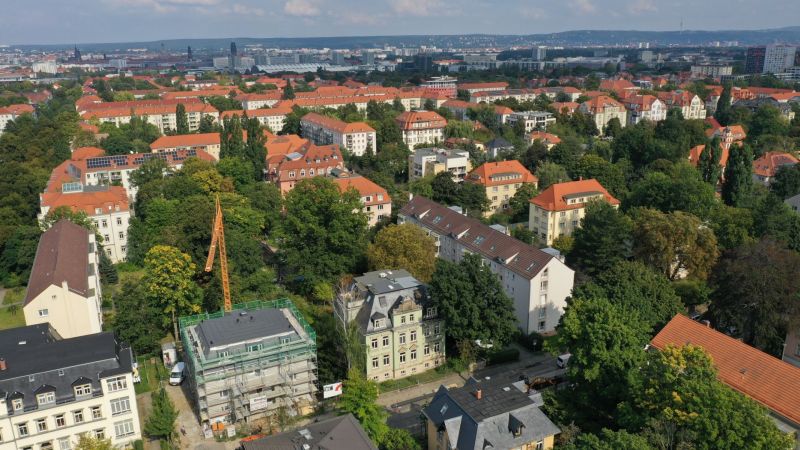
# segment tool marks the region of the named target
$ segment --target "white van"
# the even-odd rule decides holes
[[[557,366],[560,368],[566,368],[568,362],[571,356],[571,354],[570,353],[566,353],[557,357]]]
[[[184,379],[186,374],[186,368],[184,362],[177,362],[173,367],[170,373],[169,380],[169,384],[175,386],[180,385]]]

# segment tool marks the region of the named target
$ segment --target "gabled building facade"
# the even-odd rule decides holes
[[[301,120],[301,133],[303,137],[309,139],[317,145],[326,145],[335,144],[357,156],[362,156],[368,149],[375,153],[377,149],[376,134],[375,130],[364,122],[358,122],[348,123],[313,112],[305,115]]]
[[[490,207],[483,215],[488,216],[508,209],[510,200],[524,184],[532,184],[538,187],[538,179],[517,160],[510,160],[497,162],[486,162],[474,170],[466,177],[465,182],[478,184],[483,187],[490,202]]]
[[[401,130],[404,143],[412,149],[419,144],[434,144],[444,140],[444,130],[447,124],[447,120],[435,112],[429,111],[406,111],[397,116],[395,120]]]

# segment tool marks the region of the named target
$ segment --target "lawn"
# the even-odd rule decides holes
[[[135,390],[136,394],[146,393],[154,390],[159,387],[159,380],[165,380],[169,376],[160,358],[142,357],[138,357],[137,360],[139,369],[139,373],[141,378],[141,382],[135,384]],[[152,358],[156,362],[154,363],[150,362]]]
[[[25,321],[23,312],[20,306],[14,315],[10,312],[8,307],[2,307],[0,310],[0,330],[13,328],[20,327],[25,325]]]
[[[14,287],[16,288],[11,288],[6,291],[2,304],[5,305],[10,305],[16,303],[20,303],[24,300],[25,288],[23,287]]]
[[[429,370],[418,375],[414,375],[399,379],[386,381],[378,384],[379,392],[387,392],[401,389],[438,380],[450,374],[459,372],[457,369],[464,369],[464,367],[460,367],[460,361],[456,362],[449,360],[446,364],[433,370]]]

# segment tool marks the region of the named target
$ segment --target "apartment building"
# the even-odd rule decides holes
[[[303,116],[300,123],[302,136],[310,140],[317,145],[326,145],[335,144],[357,156],[362,156],[368,149],[375,153],[377,149],[376,136],[375,130],[364,122],[356,122],[348,123],[313,112]]]
[[[480,92],[503,91],[508,88],[508,82],[475,82],[473,83],[459,83],[456,88],[461,91],[465,91],[470,95],[476,92]]]
[[[15,120],[20,116],[24,114],[33,114],[35,110],[32,105],[24,104],[16,104],[14,105],[10,105],[6,107],[0,107],[0,135],[2,135],[8,123]]]
[[[103,123],[111,123],[117,126],[129,123],[133,117],[143,117],[149,123],[157,127],[162,134],[172,131],[177,130],[176,113],[176,104],[154,104],[139,106],[130,106],[106,107],[102,109],[93,109],[81,114],[81,118],[85,120],[95,119]],[[213,106],[203,103],[192,102],[184,104],[189,127],[189,131],[197,131],[203,116],[211,116],[216,122],[219,118],[219,113]]]
[[[168,135],[160,137],[150,144],[151,151],[154,153],[167,153],[194,150],[196,155],[196,151],[202,151],[208,154],[218,161],[220,150],[220,133],[200,133],[198,134],[174,135]]]
[[[595,179],[584,180],[553,184],[537,196],[530,200],[529,219],[529,229],[539,238],[548,245],[552,245],[553,241],[560,236],[570,236],[580,225],[580,221],[585,215],[586,206],[593,201],[605,201],[616,207],[620,204],[619,200],[610,195],[602,185]]]
[[[545,130],[550,125],[555,123],[556,119],[552,113],[544,111],[527,111],[523,112],[514,112],[508,115],[504,123],[513,126],[520,122],[524,124],[525,133],[529,133],[535,130]]]
[[[424,372],[445,363],[445,325],[428,295],[426,287],[405,270],[385,270],[370,272],[355,278],[350,288],[336,297],[334,313],[344,328],[354,323],[366,349],[366,375],[368,379],[379,381],[402,378]]]
[[[434,144],[444,140],[444,132],[447,122],[442,116],[435,112],[429,111],[406,111],[397,116],[395,120],[401,130],[404,143],[409,147],[413,149],[416,145],[423,144]]]
[[[354,188],[358,193],[363,205],[362,211],[368,216],[368,226],[372,227],[376,225],[384,219],[391,217],[392,205],[392,200],[387,191],[382,187],[373,182],[367,178],[357,174],[335,170],[332,173],[334,180],[342,193]]]
[[[485,189],[486,195],[490,202],[490,207],[483,215],[487,217],[499,212],[509,209],[509,201],[524,184],[532,184],[538,187],[538,179],[517,160],[510,160],[497,162],[486,162],[474,170],[466,177],[465,182],[479,184]]]
[[[533,332],[549,334],[554,332],[566,305],[566,300],[571,294],[575,273],[558,258],[535,247],[519,241],[481,222],[420,196],[415,196],[398,213],[398,223],[411,223],[423,229],[434,239],[437,257],[458,263],[466,253],[480,255],[486,265],[497,275],[506,294],[512,299],[518,327],[526,334]]]
[[[798,47],[786,45],[768,45],[764,54],[764,59],[762,73],[769,73],[776,74],[784,72],[788,68],[795,66],[795,60]]]
[[[341,153],[337,145],[331,145],[319,146],[307,143],[286,155],[278,155],[273,158],[268,156],[267,180],[276,184],[284,194],[293,188],[298,181],[318,176],[331,175],[335,169],[344,170],[344,161]]]
[[[257,93],[241,94],[236,97],[236,100],[240,101],[244,110],[253,110],[274,107],[282,98],[282,93],[278,90],[274,90],[270,91],[267,91],[263,93]]]
[[[421,83],[420,87],[427,90],[443,94],[448,97],[455,97],[457,94],[457,79],[449,76],[440,76],[438,77],[433,77],[427,80],[425,80]]]
[[[753,171],[753,177],[754,181],[768,187],[771,182],[781,167],[791,167],[797,165],[800,161],[794,155],[784,152],[769,151],[764,154],[752,163]]]
[[[129,447],[142,436],[133,381],[133,355],[129,346],[117,340],[112,333],[100,333],[64,339],[48,324],[40,324],[0,331],[0,427],[0,450],[65,450],[74,448],[82,435],[108,439],[117,448]]]
[[[286,120],[286,116],[292,112],[291,108],[281,107],[261,109],[249,110],[234,110],[224,111],[219,119],[223,120],[228,117],[237,116],[243,117],[245,115],[249,118],[254,118],[258,119],[259,123],[273,133],[278,133],[283,129]]]
[[[667,111],[666,105],[656,97],[651,95],[632,95],[623,99],[622,102],[625,106],[628,112],[628,125],[635,125],[642,121],[658,122],[666,119]]]
[[[680,109],[684,119],[691,120],[702,120],[706,118],[707,111],[705,102],[697,95],[685,90],[677,90],[669,92],[658,92],[657,96],[665,105],[667,110],[675,108]]]
[[[561,430],[542,412],[529,395],[510,383],[501,383],[488,378],[483,381],[470,378],[464,386],[449,388],[442,385],[426,407],[421,410],[426,422],[427,450],[471,449],[553,450],[555,437]]]
[[[40,211],[38,218],[41,223],[50,211],[62,207],[70,208],[73,212],[84,211],[97,227],[98,233],[103,237],[102,248],[113,263],[125,261],[127,253],[128,228],[131,215],[128,197],[124,188],[120,186],[99,185],[95,186],[84,186],[77,183],[69,183],[64,186],[62,190],[56,191],[46,191],[40,195]]]
[[[615,118],[619,120],[620,125],[624,127],[627,123],[627,115],[626,110],[623,104],[606,95],[599,95],[588,100],[580,105],[579,110],[584,113],[591,115],[599,132],[602,134],[610,121]]]
[[[561,139],[557,136],[553,134],[540,131],[537,130],[530,133],[526,134],[525,138],[528,145],[532,145],[536,140],[540,141],[550,150],[556,145],[560,143]]]
[[[99,260],[94,233],[67,220],[62,219],[41,235],[28,283],[24,301],[23,311],[26,325],[45,324],[49,323],[61,338],[70,338],[102,332],[102,292],[98,270]]]
[[[233,305],[233,311],[201,314],[179,318],[180,334],[187,365],[190,397],[204,426],[217,423],[234,424],[273,415],[282,407],[290,416],[309,414],[315,405],[316,379],[316,334],[292,302],[286,298],[267,302],[257,301]]]
[[[252,440],[241,440],[241,450],[276,450],[280,449],[293,450],[303,448],[323,450],[378,450],[361,425],[353,415],[349,414],[322,420],[316,419],[302,428],[271,435]],[[303,446],[298,445],[303,442]]]
[[[412,153],[409,157],[409,179],[411,180],[431,175],[435,175],[446,170],[451,173],[454,181],[458,182],[464,179],[472,168],[468,152],[463,150],[440,148],[419,148],[412,151]]]
[[[690,69],[692,75],[696,76],[716,78],[723,76],[732,75],[733,71],[733,67],[731,65],[721,64],[702,64],[698,65],[692,65]]]

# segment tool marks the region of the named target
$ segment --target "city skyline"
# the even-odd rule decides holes
[[[65,5],[54,0],[39,0],[36,9],[19,0],[11,0],[0,19],[0,45],[94,43],[246,36],[253,37],[289,37],[455,34],[525,34],[552,33],[573,30],[629,30],[648,31],[768,29],[797,25],[786,18],[800,17],[800,3],[789,0],[736,0],[736,9],[747,10],[748,14],[722,15],[718,12],[732,3],[724,0],[710,0],[700,5],[684,0],[672,2],[667,7],[652,0],[571,0],[561,3],[513,0],[499,6],[485,0],[463,0],[456,5],[440,0],[417,3],[410,0],[267,0],[103,0],[91,3],[81,0]]]

